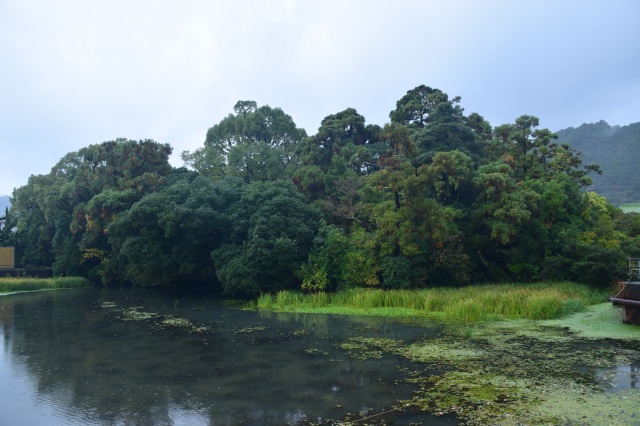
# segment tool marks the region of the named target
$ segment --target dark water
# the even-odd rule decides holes
[[[411,395],[415,389],[402,382],[404,359],[385,354],[379,359],[356,360],[339,346],[346,338],[355,336],[394,338],[409,342],[433,335],[437,330],[368,317],[338,317],[319,315],[263,314],[226,308],[206,299],[180,299],[148,291],[88,289],[10,295],[0,298],[0,424],[5,425],[277,425],[331,422],[342,419],[348,413],[376,413]],[[427,422],[427,417],[410,420],[419,423]],[[393,424],[409,424],[406,419]]]

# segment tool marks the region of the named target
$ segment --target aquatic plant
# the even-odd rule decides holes
[[[381,358],[384,352],[392,352],[396,350],[401,346],[402,342],[396,339],[384,338],[362,337],[352,337],[347,339],[338,346],[347,351],[349,355],[354,358],[362,360],[367,359],[374,359]]]
[[[637,363],[638,351],[637,346],[622,342],[598,343],[581,339],[565,328],[548,326],[552,321],[522,321],[486,322],[474,325],[471,339],[462,338],[472,327],[461,324],[448,326],[439,334],[416,342],[361,337],[345,339],[339,346],[355,359],[378,358],[388,354],[404,357],[414,363],[403,370],[407,377],[404,381],[416,385],[417,389],[412,398],[385,409],[389,421],[411,410],[438,416],[455,415],[459,424],[472,425],[498,424],[503,425],[542,424],[637,424],[636,408],[640,400],[640,392],[633,388],[625,389],[628,380],[633,381],[633,373],[618,367]],[[367,420],[367,416],[353,414],[348,420],[354,424]],[[589,308],[589,315],[594,316],[593,308]]]
[[[115,313],[118,318],[124,321],[133,321],[146,322],[149,328],[156,331],[161,331],[176,328],[180,328],[192,333],[199,333],[214,332],[209,326],[196,325],[190,320],[185,318],[173,315],[165,315],[153,312],[143,311],[144,307],[139,306],[127,307],[121,306],[112,301],[103,301],[100,306],[105,311]]]
[[[640,400],[637,390],[617,390],[614,394],[605,390],[611,385],[594,377],[593,369],[600,368],[615,372],[615,366],[629,364],[637,355],[637,351],[616,347],[583,344],[564,330],[562,341],[549,342],[541,329],[537,337],[519,336],[515,329],[508,331],[492,326],[476,337],[474,346],[451,335],[442,340],[437,339],[420,342],[399,349],[394,353],[429,366],[429,371],[438,370],[442,373],[426,374],[417,371],[409,381],[418,385],[420,389],[411,400],[402,402],[434,415],[455,414],[461,424],[475,425],[488,424],[514,425],[525,424],[629,424],[634,421],[634,408]]]
[[[306,294],[290,291],[280,291],[276,295],[264,294],[259,297],[255,305],[258,309],[283,311],[367,314],[405,316],[426,316],[447,321],[473,322],[496,319],[552,319],[584,310],[588,306],[605,300],[605,293],[577,283],[559,282],[557,283],[511,284],[499,284],[463,287],[464,288],[436,288],[420,290],[388,290],[359,288],[346,290],[331,294],[326,293]]]
[[[577,335],[583,338],[598,339],[611,339],[640,340],[640,327],[622,323],[622,316],[621,307],[614,307],[610,303],[606,302],[585,307],[584,311],[575,313],[565,318],[543,322],[543,325],[567,328]]]

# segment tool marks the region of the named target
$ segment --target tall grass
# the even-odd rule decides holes
[[[400,315],[424,315],[449,321],[461,321],[470,322],[491,319],[551,319],[583,310],[586,306],[606,300],[605,294],[580,284],[565,282],[553,283],[480,285],[461,288],[437,288],[421,290],[350,289],[333,294],[321,293],[308,295],[297,292],[283,291],[274,295],[264,294],[257,301],[257,309],[288,311],[304,311],[328,309],[335,311],[371,313],[382,312],[392,315],[395,308]]]
[[[57,277],[48,279],[38,278],[0,278],[0,293],[24,291],[30,291],[46,289],[78,288],[91,286],[91,283],[87,279],[79,277]]]

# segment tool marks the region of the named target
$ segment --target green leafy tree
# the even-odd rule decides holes
[[[379,247],[375,233],[368,232],[363,228],[357,226],[349,235],[347,251],[345,255],[344,266],[341,273],[338,289],[361,287],[378,287],[380,283]]]
[[[238,201],[240,193],[240,182],[229,180],[213,183],[202,176],[192,181],[182,180],[159,191],[146,196],[117,218],[110,228],[109,240],[114,250],[105,272],[107,278],[113,280],[123,279],[136,285],[218,289],[219,287],[210,253],[222,243],[222,234],[231,225],[224,212],[227,206]]]
[[[388,145],[388,149],[379,161],[381,169],[370,176],[368,182],[371,193],[369,200],[370,221],[373,223],[378,242],[381,261],[387,272],[382,273],[395,283],[388,286],[400,286],[400,282],[411,280],[413,286],[424,286],[428,275],[433,275],[436,268],[445,269],[455,273],[457,277],[464,280],[468,279],[468,263],[464,256],[459,257],[460,262],[455,265],[440,261],[434,269],[434,256],[436,252],[452,245],[458,245],[459,230],[455,220],[460,217],[460,211],[450,206],[444,206],[432,197],[434,187],[445,190],[438,178],[443,179],[442,170],[438,177],[437,166],[431,167],[424,165],[417,168],[410,162],[415,150],[407,127],[393,123],[386,126],[381,133],[381,137]],[[454,187],[463,180],[461,170],[459,175],[451,171],[452,179],[451,183]],[[399,278],[398,271],[411,269],[412,277]],[[405,269],[399,267],[405,263],[404,257],[411,263],[411,268]],[[465,164],[468,157],[461,155],[459,160]],[[385,260],[388,256],[396,260]],[[457,157],[455,153],[448,158]]]
[[[47,220],[45,213],[40,207],[43,203],[48,185],[47,178],[41,175],[33,176],[28,179],[28,184],[15,189],[11,198],[12,204],[10,211],[10,216],[16,231],[11,237],[15,247],[16,265],[20,267],[37,266],[49,266],[53,263],[52,242],[55,232],[54,224]],[[10,232],[9,223],[4,232]]]
[[[391,112],[389,116],[392,123],[396,123],[414,128],[423,128],[429,123],[436,108],[441,104],[450,102],[456,114],[461,115],[462,111],[457,104],[461,100],[458,96],[450,100],[447,94],[438,89],[436,89],[423,85],[421,85],[407,92],[396,104],[396,109]]]
[[[167,160],[172,148],[150,140],[136,141],[117,139],[117,140],[89,146],[78,151],[67,154],[54,166],[49,174],[41,176],[32,176],[26,186],[18,189],[14,192],[16,215],[18,222],[17,238],[21,264],[36,264],[53,265],[55,274],[87,274],[97,278],[99,267],[109,250],[107,239],[109,225],[119,213],[123,212],[134,202],[163,185],[165,176],[172,170]]]
[[[379,142],[378,138],[380,131],[379,126],[365,124],[365,119],[354,108],[349,108],[336,114],[330,115],[323,119],[316,135],[304,139],[300,145],[299,150],[302,166],[293,176],[294,183],[312,199],[321,199],[339,195],[332,192],[332,188],[329,183],[356,175],[361,176],[369,174],[378,169],[377,160],[382,146]]]
[[[634,250],[633,234],[625,234],[618,226],[616,219],[620,213],[616,208],[607,202],[605,198],[592,192],[588,192],[583,195],[583,201],[581,205],[581,222],[576,221],[572,227],[568,227],[557,243],[557,248],[552,255],[548,257],[546,267],[548,272],[564,279],[588,283],[603,287],[607,286],[614,280],[625,276],[626,270],[626,257],[633,254],[633,250],[625,255],[624,248]]]
[[[308,292],[329,291],[335,291],[344,284],[343,277],[346,267],[346,255],[349,249],[349,239],[344,229],[333,225],[325,225],[320,228],[318,233],[314,240],[312,249],[309,254],[307,262],[303,263],[297,273],[302,281],[301,289]]]
[[[69,153],[53,167],[51,173],[64,182],[58,194],[58,198],[66,207],[64,217],[59,217],[53,251],[56,255],[54,270],[59,273],[88,273],[91,278],[99,279],[100,265],[110,250],[107,239],[110,223],[136,201],[162,187],[171,168],[167,160],[173,149],[167,144],[160,144],[151,140],[136,141],[123,139],[88,146],[76,152]],[[80,269],[71,269],[79,259]],[[73,205],[70,217],[66,214]]]
[[[585,204],[580,201],[579,189],[589,183],[588,173],[598,172],[597,166],[583,166],[578,154],[566,145],[553,142],[556,136],[546,129],[534,129],[539,125],[537,117],[523,116],[517,119],[515,125],[503,125],[494,129],[495,138],[489,146],[489,157],[496,160],[481,167],[473,181],[478,194],[473,207],[475,227],[470,233],[475,235],[474,239],[479,259],[495,278],[524,280],[539,279],[569,279],[568,272],[579,259],[577,254],[582,250],[581,235],[590,235],[590,230],[579,230],[585,225],[583,208]]]
[[[457,150],[451,150],[453,151],[439,152],[433,157],[433,161],[426,169],[427,179],[429,183],[433,188],[435,198],[440,202],[446,205],[450,204],[455,201],[460,201],[464,198],[469,196],[472,190],[471,185],[471,181],[475,173],[472,158],[462,152]]]
[[[386,288],[407,288],[411,286],[411,266],[410,262],[407,258],[400,256],[387,256],[382,260],[381,269],[383,286]]]
[[[16,222],[9,211],[9,208],[6,208],[4,213],[0,217],[5,221],[3,225],[5,227],[0,230],[0,247],[5,246],[11,246],[13,240],[12,235],[11,228],[15,226]]]
[[[495,138],[488,148],[494,160],[499,158],[511,165],[516,173],[515,178],[519,180],[530,179],[539,179],[550,180],[559,174],[566,173],[584,187],[591,184],[591,180],[588,175],[592,173],[601,174],[600,168],[595,165],[583,165],[578,153],[567,145],[553,142],[559,137],[547,129],[536,129],[539,125],[539,118],[532,116],[524,115],[516,119],[516,123],[501,125],[494,130]]]
[[[297,128],[292,118],[279,108],[272,108],[267,105],[258,107],[255,101],[238,101],[234,107],[234,112],[209,129],[203,147],[193,152],[184,151],[181,158],[188,166],[205,175],[215,179],[230,176],[242,177],[246,182],[275,180],[290,177],[299,166],[298,153],[298,144],[307,135],[303,129]]]
[[[504,162],[498,162],[480,167],[477,176],[473,179],[473,183],[480,192],[477,202],[476,216],[489,228],[490,239],[504,245],[512,243],[518,238],[521,228],[527,224],[537,206],[539,195],[525,186],[519,185],[514,177],[512,168]]]
[[[243,187],[239,201],[229,206],[225,213],[231,224],[224,236],[223,244],[211,253],[224,293],[231,295],[254,296],[263,292],[277,291],[283,289],[299,288],[300,284],[297,273],[301,265],[306,261],[317,231],[318,212],[304,202],[304,198],[290,182],[275,182],[253,183]]]
[[[485,140],[486,134],[481,129],[477,132],[469,125],[469,121],[462,115],[462,110],[449,101],[438,103],[430,117],[429,121],[425,126],[414,131],[413,136],[419,149],[414,164],[429,164],[436,153],[455,150],[463,152],[473,158],[475,162],[479,162],[484,153]],[[479,127],[488,123],[471,122]],[[478,121],[482,117],[474,119]]]

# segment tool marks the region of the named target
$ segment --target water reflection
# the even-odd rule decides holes
[[[406,362],[390,355],[378,359],[362,361],[351,358],[337,345],[348,336],[382,337],[412,341],[431,335],[438,330],[397,324],[376,318],[339,318],[327,316],[264,314],[228,309],[207,300],[174,299],[153,292],[105,289],[89,289],[4,296],[0,300],[0,390],[3,395],[3,420],[9,424],[51,424],[52,419],[64,424],[234,425],[297,424],[343,418],[346,413],[382,409],[411,394],[412,389],[398,379]]]
[[[606,390],[615,392],[627,389],[639,389],[640,385],[639,381],[640,377],[640,362],[633,362],[629,365],[625,365],[619,366],[613,369],[599,369],[596,373],[596,382],[603,386]]]

